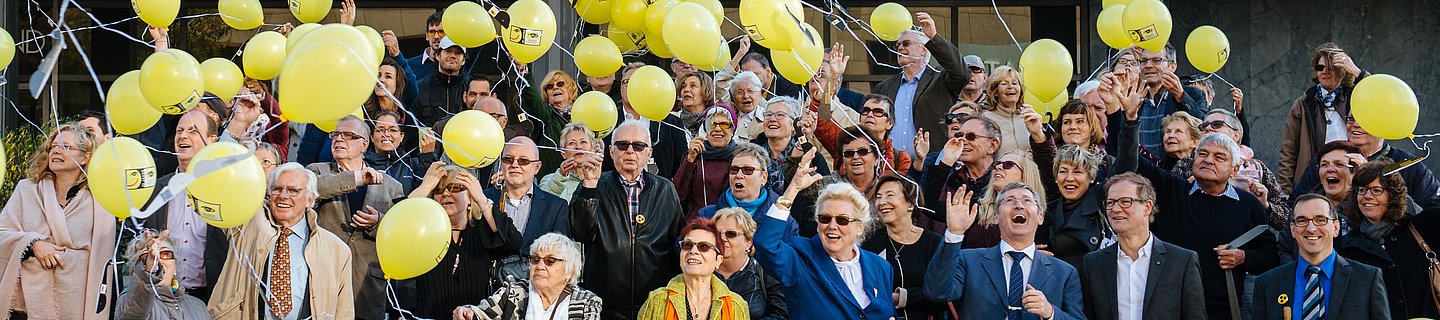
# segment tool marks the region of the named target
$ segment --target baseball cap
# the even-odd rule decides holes
[[[966,66],[970,68],[977,68],[984,69],[985,66],[980,56],[974,55],[967,55],[963,57],[963,61]],[[443,41],[442,46],[443,48]]]
[[[439,48],[443,50],[443,49],[447,49],[453,46],[460,48],[462,52],[466,51],[466,48],[457,44],[451,40],[447,35],[440,40],[439,44]]]

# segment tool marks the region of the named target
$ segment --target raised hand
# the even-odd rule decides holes
[[[686,156],[687,161],[695,161],[695,159],[700,153],[704,151],[705,137],[696,137],[689,142],[688,146],[688,150]]]
[[[387,56],[400,56],[401,52],[400,48],[398,44],[398,39],[393,30],[383,30],[381,34],[382,41],[386,50]]]
[[[1182,83],[1177,75],[1172,71],[1164,68],[1162,71],[1162,83],[1161,81],[1162,88],[1178,99],[1183,97],[1184,92]]]
[[[810,165],[816,155],[818,148],[812,148],[801,157],[800,164],[789,185],[783,196],[790,199],[794,199],[798,195],[799,191],[804,190],[823,178],[823,177],[815,173],[816,169]]]
[[[1120,75],[1118,90],[1116,95],[1125,113],[1126,119],[1130,121],[1134,121],[1138,120],[1138,112],[1146,90],[1142,75],[1138,74],[1127,74]]]
[[[968,190],[962,185],[959,189],[949,194],[946,200],[946,228],[947,232],[957,235],[963,235],[975,221],[978,210],[978,206],[971,203],[973,192]]]
[[[583,157],[584,161],[578,164],[577,168],[578,176],[582,179],[584,187],[589,188],[594,188],[598,186],[598,181],[601,174],[600,168],[602,163],[601,155],[597,154],[583,154],[576,157]]]
[[[940,155],[942,163],[946,165],[954,165],[961,157],[963,153],[963,148],[964,142],[963,138],[951,137],[942,148]]]
[[[920,27],[921,31],[929,38],[934,39],[937,33],[935,24],[933,20],[928,13],[923,12],[915,13],[915,19],[916,25]]]
[[[1242,106],[1243,104],[1244,95],[1242,90],[1238,88],[1231,88],[1230,92],[1232,100],[1234,103],[1234,112],[1237,116],[1242,114],[1243,110]]]
[[[1120,85],[1118,76],[1115,73],[1107,72],[1100,77],[1100,85],[1097,90],[1098,94],[1105,105],[1106,114],[1112,114],[1123,109],[1118,93]]]
[[[924,129],[917,129],[917,131],[914,142],[915,157],[916,161],[912,161],[912,167],[917,170],[923,170],[925,162],[925,158],[928,154],[930,147],[930,133],[925,131]]]
[[[848,62],[851,56],[845,55],[845,48],[843,44],[837,42],[832,45],[831,51],[826,54],[825,60],[828,64],[828,68],[826,72],[830,77],[832,81],[838,81],[841,75],[843,75],[848,66]]]
[[[1021,111],[1020,115],[1031,137],[1032,141],[1042,142],[1045,141],[1045,134],[1043,124],[1043,116],[1036,111],[1032,105],[1024,103],[1020,109]]]
[[[347,25],[354,25],[355,18],[356,12],[355,0],[343,0],[340,12],[340,23]]]

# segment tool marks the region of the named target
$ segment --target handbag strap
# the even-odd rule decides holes
[[[1435,252],[1430,248],[1423,238],[1418,232],[1412,223],[1408,228],[1412,235],[1420,246],[1421,246],[1425,256],[1429,261],[1433,269],[1436,265],[1440,265],[1440,261],[1437,261],[1437,256]]]

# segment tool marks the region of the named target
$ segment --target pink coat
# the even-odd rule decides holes
[[[0,270],[0,312],[24,311],[30,319],[108,319],[110,304],[96,314],[102,277],[110,287],[114,285],[115,274],[106,265],[115,252],[116,219],[96,203],[88,189],[82,189],[65,207],[59,206],[53,179],[46,178],[37,183],[26,179],[18,182],[11,197],[0,212],[0,257],[6,257]],[[34,258],[19,260],[20,255],[34,240],[44,240],[68,248],[60,254],[63,267],[47,270]]]

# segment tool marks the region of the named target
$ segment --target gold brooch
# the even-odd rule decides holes
[[[1278,296],[1277,300],[1278,304],[1284,305],[1288,303],[1289,302],[1289,298],[1287,294],[1282,293]]]
[[[646,220],[645,216],[643,215],[636,215],[635,218],[635,220],[637,224],[645,224]]]

